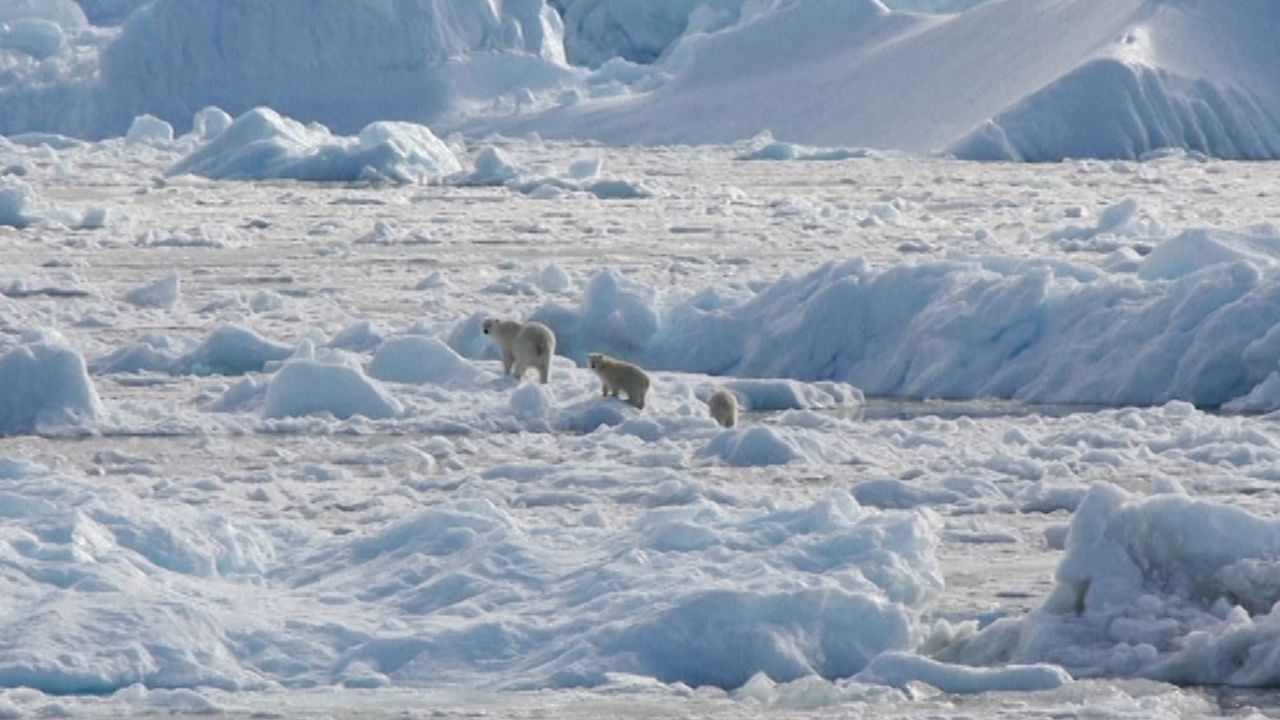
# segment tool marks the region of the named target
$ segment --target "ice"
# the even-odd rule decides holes
[[[308,360],[293,360],[286,363],[271,379],[267,388],[262,412],[265,417],[274,418],[326,413],[340,419],[358,415],[373,419],[390,417],[403,411],[400,403],[379,385],[356,368],[341,364],[329,364]]]
[[[41,60],[57,55],[65,50],[67,43],[62,27],[53,21],[36,18],[23,18],[4,25],[0,25],[0,50],[16,50]]]
[[[102,26],[121,25],[136,10],[152,0],[76,0],[82,9],[88,20],[95,25]]]
[[[173,127],[168,123],[152,115],[144,114],[134,118],[125,135],[126,143],[161,144],[172,142],[174,137]]]
[[[135,306],[147,308],[171,308],[175,306],[180,298],[181,282],[180,275],[176,272],[172,272],[159,280],[133,289],[126,293],[125,299]]]
[[[1011,665],[995,668],[975,668],[941,663],[919,655],[897,652],[886,652],[876,656],[856,678],[861,681],[887,684],[898,687],[905,687],[913,681],[921,681],[949,693],[977,693],[995,691],[1028,690],[1046,690],[1060,687],[1071,682],[1071,676],[1060,667],[1053,665]]]
[[[1181,683],[1269,686],[1276,682],[1276,669],[1270,659],[1276,651],[1274,607],[1280,595],[1280,575],[1273,559],[1280,544],[1280,528],[1274,520],[1259,517],[1232,506],[1170,493],[1141,500],[1109,485],[1094,486],[1072,519],[1053,593],[1026,619],[1001,621],[964,641],[959,656],[988,657],[995,653],[1016,661],[1040,661],[1060,664],[1079,677],[1103,674],[1137,675]]]
[[[494,5],[482,0],[464,0],[448,3],[418,0],[390,5],[382,0],[323,0],[289,0],[269,8],[187,0],[158,0],[134,14],[117,39],[104,52],[101,63],[101,92],[112,100],[95,122],[97,136],[121,134],[130,117],[147,111],[181,128],[200,108],[213,104],[238,115],[264,103],[285,114],[352,133],[377,120],[405,119],[431,123],[463,105],[485,103],[523,88],[552,88],[572,76],[564,61],[559,17],[540,1]],[[218,33],[204,32],[210,26],[224,29]]]
[[[1204,267],[1170,281],[1145,281],[1041,265],[943,261],[904,264],[877,272],[859,261],[827,265],[804,276],[779,280],[739,306],[716,312],[703,311],[690,299],[659,302],[605,270],[589,281],[579,310],[545,304],[533,316],[556,330],[562,353],[573,358],[595,349],[659,368],[771,378],[845,381],[870,394],[915,397],[1002,397],[1061,403],[1158,404],[1175,398],[1213,407],[1246,395],[1275,369],[1280,345],[1268,340],[1280,285],[1270,262],[1211,262],[1211,252],[1178,253],[1180,263]],[[1177,243],[1206,248],[1206,237],[1248,247],[1254,255],[1276,247],[1273,236],[1245,238],[1205,231]],[[1147,272],[1153,274],[1166,255],[1158,252]]]
[[[702,456],[714,456],[723,459],[727,464],[735,466],[756,466],[785,464],[803,458],[802,454],[776,430],[761,426],[742,430],[733,429],[725,430],[712,441],[703,452]]]
[[[293,354],[292,348],[272,342],[250,329],[235,325],[224,325],[214,329],[201,342],[180,343],[167,336],[150,335],[133,344],[126,345],[92,361],[89,366],[94,374],[129,373],[144,371],[156,371],[179,375],[187,374],[206,375],[237,375],[264,370],[268,363],[284,360]]]
[[[266,108],[257,108],[240,116],[220,134],[169,169],[169,175],[194,174],[216,179],[289,179],[319,181],[385,180],[404,183],[433,179],[456,171],[461,168],[452,153],[426,126],[400,122],[375,122],[364,127],[357,137],[333,136],[324,126],[306,126]]]
[[[0,357],[0,386],[5,390],[0,395],[0,436],[46,431],[63,426],[82,426],[95,420],[102,412],[102,405],[81,356],[56,335],[46,334],[7,348]]]
[[[214,106],[210,106],[202,109],[196,113],[193,119],[192,133],[202,141],[212,140],[224,133],[234,122],[234,118],[220,108]]]
[[[0,227],[5,225],[18,228],[25,227],[33,222],[35,206],[35,193],[29,184],[22,180],[11,177],[0,177]]]
[[[331,338],[328,347],[357,351],[363,351],[378,347],[387,339],[387,332],[369,319],[362,319],[351,323],[342,329]]]
[[[447,344],[436,338],[411,335],[391,338],[380,344],[368,367],[369,376],[385,381],[404,383],[430,383],[452,385],[466,385],[478,379],[478,370],[472,364],[452,350]]]
[[[77,31],[86,27],[88,22],[80,6],[72,0],[8,0],[0,9],[0,23],[10,23],[27,19],[37,19],[53,23],[66,31]]]
[[[453,182],[462,185],[487,186],[500,186],[520,176],[520,170],[506,154],[499,148],[489,145],[476,154],[473,171],[457,178]]]

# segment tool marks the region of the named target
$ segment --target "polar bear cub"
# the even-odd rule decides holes
[[[627,402],[639,409],[645,408],[645,397],[650,385],[650,378],[639,366],[599,353],[588,353],[588,366],[602,379],[602,395],[618,397],[619,390],[627,395]]]
[[[728,428],[736,426],[738,417],[738,403],[736,395],[727,388],[720,388],[713,393],[708,400],[708,404],[711,417],[722,426]]]
[[[522,322],[490,318],[483,321],[482,326],[483,333],[495,339],[501,347],[504,373],[521,380],[529,367],[535,367],[539,370],[540,380],[544,385],[549,382],[551,360],[555,353],[556,341],[554,333],[545,325],[535,322],[520,323]]]

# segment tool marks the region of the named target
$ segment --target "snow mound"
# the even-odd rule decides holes
[[[609,673],[622,672],[689,684],[736,688],[760,671],[780,681],[816,674],[829,678],[853,676],[876,654],[910,644],[913,613],[940,582],[932,555],[934,531],[923,515],[866,511],[842,493],[809,505],[768,511],[724,508],[706,502],[645,512],[633,526],[586,528],[574,533],[534,531],[487,500],[465,500],[435,508],[350,542],[342,563],[319,579],[317,591],[344,593],[360,587],[370,613],[392,608],[417,614],[409,629],[388,631],[349,648],[340,666],[369,667],[393,682],[449,682],[483,669],[509,688],[599,686]],[[573,619],[548,623],[543,608],[574,607]]]
[[[311,360],[300,359],[288,362],[272,377],[266,391],[263,415],[269,418],[300,416],[328,413],[339,419],[345,419],[358,415],[373,419],[388,418],[403,412],[400,403],[358,369],[346,365],[321,363]]]
[[[547,303],[532,314],[557,332],[559,353],[578,360],[588,351],[601,351],[657,369],[752,377],[847,382],[869,395],[956,398],[998,397],[1050,403],[1156,405],[1178,399],[1213,408],[1243,397],[1280,370],[1280,334],[1273,326],[1280,309],[1280,276],[1273,259],[1231,260],[1214,247],[1242,248],[1259,259],[1278,250],[1276,238],[1207,231],[1173,242],[1189,254],[1176,257],[1187,273],[1168,280],[1052,263],[991,261],[932,261],[874,270],[861,261],[828,264],[802,277],[780,279],[743,303],[708,311],[699,306],[698,297],[662,298],[611,271],[602,271],[589,281],[578,309]],[[1177,275],[1160,252],[1146,274]]]
[[[763,426],[756,426],[745,430],[731,429],[722,432],[699,454],[702,458],[712,456],[722,458],[727,464],[735,466],[760,466],[785,464],[803,458],[802,454],[776,430]]]
[[[248,607],[229,613],[222,605],[251,587],[238,579],[260,577],[273,555],[269,536],[219,515],[153,502],[142,503],[110,487],[47,473],[23,473],[6,482],[6,518],[0,537],[25,549],[13,559],[24,570],[0,578],[0,589],[14,604],[0,622],[9,646],[0,661],[0,681],[6,688],[27,687],[53,695],[80,693],[105,694],[133,685],[143,694],[149,688],[215,687],[230,690],[264,687],[262,676],[238,662],[234,640],[240,629],[251,631]]]
[[[55,337],[37,338],[11,348],[0,357],[0,413],[0,435],[36,433],[46,428],[67,425],[79,425],[97,418],[102,410],[97,393],[88,375],[83,358]]]
[[[879,683],[905,688],[910,682],[921,681],[948,693],[979,693],[993,691],[1032,691],[1058,688],[1071,682],[1071,676],[1059,666],[1045,664],[1033,665],[1015,665],[993,668],[980,668],[946,664],[911,653],[887,652],[876,656],[857,677],[858,681]]]
[[[1108,58],[1090,61],[1002,113],[951,147],[950,152],[963,159],[1013,161],[1054,162],[1073,157],[1139,158],[1159,149],[1175,147],[1229,159],[1272,159],[1280,157],[1280,120],[1274,115],[1274,105],[1261,104],[1260,99],[1240,89],[1233,83],[1186,76],[1144,64]]]
[[[24,181],[10,177],[0,177],[0,226],[9,226],[17,228],[24,228],[31,224],[36,218],[35,211],[35,194],[30,185]]]
[[[132,289],[124,296],[127,301],[136,306],[146,308],[171,308],[176,305],[180,297],[180,275],[176,272],[171,272],[163,278],[154,282]]]
[[[134,118],[125,135],[126,144],[144,144],[157,145],[171,143],[174,137],[174,131],[172,125],[150,114],[144,114]]]
[[[374,355],[368,369],[369,375],[379,380],[406,383],[431,383],[449,385],[465,385],[474,381],[479,375],[478,369],[438,338],[411,335],[389,339],[380,346]]]
[[[215,329],[200,343],[179,343],[164,335],[147,335],[138,342],[120,348],[93,361],[90,365],[93,374],[127,373],[153,371],[179,375],[187,374],[204,375],[241,375],[246,373],[263,371],[268,363],[282,361],[294,354],[290,347],[269,341],[250,329],[234,325],[224,325]]]
[[[827,408],[860,404],[864,399],[860,390],[850,385],[839,383],[803,383],[792,380],[778,379],[748,379],[731,379],[722,385],[736,392],[744,410],[771,411],[796,409]]]
[[[965,641],[957,656],[970,659],[1000,657],[1008,660],[1058,663],[1076,675],[1142,676],[1181,684],[1274,687],[1280,680],[1280,670],[1272,660],[1280,649],[1280,563],[1280,521],[1258,517],[1235,507],[1173,493],[1140,499],[1109,485],[1095,485],[1074,515],[1053,593],[1025,619],[999,621]]]
[[[517,178],[521,171],[511,159],[500,149],[496,147],[490,146],[482,149],[475,157],[473,170],[452,180],[453,184],[464,186],[501,186]]]
[[[359,352],[374,348],[385,342],[387,332],[372,321],[365,318],[351,323],[339,331],[327,344],[329,348],[337,348]]]
[[[650,73],[613,97],[588,99],[495,124],[502,132],[535,131],[546,137],[587,138],[618,144],[730,143],[769,131],[781,141],[750,156],[759,159],[823,159],[824,153],[799,146],[888,148],[913,153],[949,152],[975,159],[1057,160],[1066,157],[1140,157],[1154,149],[1183,148],[1236,159],[1280,157],[1280,95],[1273,82],[1280,56],[1266,29],[1275,27],[1277,6],[1261,1],[1163,0],[1030,0],[984,3],[953,16],[928,16],[892,11],[878,0],[753,3],[676,1],[656,10],[635,10],[639,2],[566,1],[566,41],[571,55],[599,64],[603,55],[595,47],[647,60],[660,54]],[[939,7],[932,3],[905,3],[903,7]],[[687,13],[695,6],[703,18],[696,22]],[[941,9],[963,9],[963,3],[946,4]]]
[[[178,162],[168,170],[168,175],[193,174],[216,179],[289,179],[313,181],[389,180],[395,182],[415,182],[437,178],[461,169],[456,157],[427,127],[403,122],[374,122],[364,127],[356,137],[333,136],[325,127],[313,124],[305,126],[268,108],[256,108],[242,115],[212,140]]]

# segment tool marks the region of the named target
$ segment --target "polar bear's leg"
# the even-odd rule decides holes
[[[546,385],[549,381],[551,358],[548,354],[543,354],[538,360],[537,366],[540,376],[541,383]]]
[[[504,345],[502,349],[502,358],[504,373],[504,375],[513,375],[514,358],[514,354],[510,348]]]

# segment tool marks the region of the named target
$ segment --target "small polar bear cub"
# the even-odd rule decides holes
[[[549,382],[551,360],[555,353],[556,341],[554,333],[545,325],[535,322],[524,323],[493,318],[482,321],[482,332],[495,339],[501,347],[504,373],[521,380],[529,367],[535,367],[539,370],[540,380],[544,385]]]
[[[737,425],[739,405],[735,394],[727,388],[720,388],[709,397],[708,404],[711,417],[723,427],[729,428]]]
[[[645,408],[645,397],[650,385],[650,378],[639,366],[599,353],[588,353],[588,365],[601,379],[603,396],[618,396],[619,391],[626,394],[628,403],[639,409]]]

